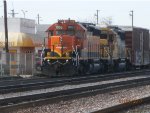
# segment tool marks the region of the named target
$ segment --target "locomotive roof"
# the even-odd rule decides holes
[[[68,23],[68,25],[71,24],[69,25],[73,25],[73,24],[79,27],[77,28],[83,31],[87,31],[87,30],[83,25],[72,20],[70,20],[71,22],[69,24],[69,20],[67,21],[58,21],[58,22],[51,25],[50,26],[46,31],[47,32],[54,29],[54,27],[58,25],[59,23],[64,24]]]

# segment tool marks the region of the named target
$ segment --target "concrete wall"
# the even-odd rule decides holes
[[[30,34],[35,34],[35,20],[20,18],[8,18],[8,32],[18,32]],[[0,18],[0,32],[4,32],[4,18]]]
[[[47,41],[48,43],[47,38],[47,33],[45,32],[49,27],[51,25],[47,24],[37,24],[36,27],[36,32],[34,40],[35,43],[37,48],[39,49],[43,48],[42,47],[42,45],[48,46],[47,45]],[[44,40],[45,38],[45,42],[44,44]],[[38,48],[38,47],[39,47],[40,48]]]
[[[47,37],[47,33],[45,32],[49,27],[51,25],[47,24],[37,24],[36,27],[36,37],[39,38],[43,38]]]

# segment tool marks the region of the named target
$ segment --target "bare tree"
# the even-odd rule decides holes
[[[102,19],[101,24],[108,25],[106,26],[112,25],[112,17],[105,17],[103,18]]]

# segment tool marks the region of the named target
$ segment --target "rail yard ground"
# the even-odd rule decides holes
[[[150,96],[150,85],[146,85],[148,86],[143,86],[135,88],[128,89],[117,91],[107,93],[103,94],[98,94],[94,96],[92,96],[74,99],[67,101],[61,101],[57,103],[50,104],[41,106],[29,107],[31,108],[17,110],[10,113],[86,113],[94,111],[105,108],[118,104],[123,103],[127,101],[129,101],[140,98],[147,96]]]
[[[31,80],[30,79],[26,79],[26,80],[18,78],[18,84],[15,84],[19,86],[17,89],[13,80],[5,80],[7,81],[8,87],[4,86],[6,87],[1,86],[0,103],[0,112],[5,113],[61,113],[88,113],[97,111],[113,106],[124,103],[129,102],[129,103],[134,100],[146,97],[150,97],[150,75],[149,77],[150,72],[146,70],[140,73],[131,72],[130,74],[125,73],[121,75],[121,73],[117,74],[110,74],[104,76],[102,75],[97,77],[97,75],[92,75],[96,77],[81,77],[79,80],[79,77],[72,79],[72,81],[67,78],[63,78],[61,82],[61,78],[51,78],[46,79],[47,78],[41,78],[42,81],[38,84],[40,80],[40,78],[35,78]],[[20,107],[14,107],[15,104],[19,104],[22,106]],[[1,85],[4,85],[5,81],[1,81]],[[29,103],[29,105],[28,106],[28,101],[32,101],[33,103]],[[40,102],[42,100],[46,99],[47,101]],[[41,104],[39,104],[33,102],[37,101]],[[30,96],[31,94],[31,98],[27,97],[28,95]],[[47,82],[46,86],[42,83],[46,83]],[[55,81],[56,85],[50,83],[54,83]],[[29,83],[31,82],[35,81],[34,82],[36,83]],[[18,96],[17,100],[14,99]],[[67,82],[63,82],[64,79]],[[48,87],[47,86],[48,82],[49,84]],[[49,99],[49,98],[53,98],[54,99]],[[62,85],[60,84],[62,81]],[[19,90],[20,87],[21,90]],[[4,89],[7,88],[6,90]],[[10,89],[12,90],[7,90]],[[74,90],[69,90],[72,89]],[[50,95],[52,96],[47,96]],[[64,96],[67,95],[66,97]],[[138,100],[137,103],[139,102]],[[11,106],[10,108],[8,107]]]
[[[145,103],[147,104],[138,105],[140,106],[133,107],[129,109],[119,112],[117,113],[149,113],[150,109],[150,103]]]

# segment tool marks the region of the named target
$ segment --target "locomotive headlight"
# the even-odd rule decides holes
[[[47,57],[51,56],[50,55],[50,52],[47,52]]]
[[[66,56],[67,57],[69,57],[69,53],[67,51]]]

